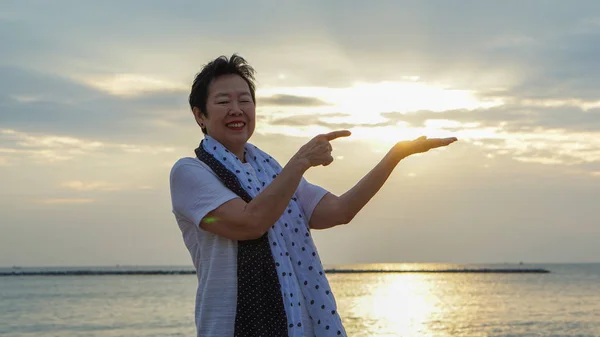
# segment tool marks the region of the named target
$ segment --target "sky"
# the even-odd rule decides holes
[[[170,207],[169,171],[178,158],[191,156],[203,136],[186,102],[194,76],[210,59],[239,52],[257,71],[257,129],[250,142],[273,155],[283,165],[307,141],[318,134],[339,129],[352,130],[352,137],[334,140],[334,164],[310,169],[304,177],[338,195],[349,189],[383,157],[393,143],[422,136],[460,138],[450,147],[407,158],[400,163],[384,187],[350,224],[313,233],[324,264],[399,262],[505,263],[524,262],[600,262],[600,95],[600,2],[596,1],[339,1],[164,1],[134,0],[97,2],[57,0],[0,1],[0,266],[192,265]]]

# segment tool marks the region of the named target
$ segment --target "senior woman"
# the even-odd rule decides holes
[[[438,139],[421,138],[397,143],[373,169],[352,188],[339,197],[305,180],[302,175],[313,166],[328,165],[333,161],[331,142],[337,138],[350,136],[350,131],[342,130],[318,135],[302,146],[283,168],[268,154],[248,142],[255,129],[255,95],[254,70],[241,56],[234,55],[229,58],[222,56],[208,63],[195,78],[189,98],[193,114],[204,135],[193,157],[180,158],[171,169],[170,182],[173,211],[197,272],[198,282],[195,309],[197,336],[346,336],[326,275],[311,235],[311,229],[325,229],[350,222],[382,186],[400,160],[410,155],[451,144],[456,138]]]

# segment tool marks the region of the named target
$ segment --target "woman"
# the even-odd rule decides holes
[[[337,138],[350,136],[350,131],[342,130],[316,136],[298,150],[283,168],[270,156],[248,142],[255,129],[255,97],[254,70],[242,57],[234,55],[229,59],[222,56],[205,65],[194,81],[189,99],[194,116],[204,135],[194,158],[181,158],[172,168],[170,180],[173,211],[197,271],[198,283],[195,314],[197,336],[346,336],[335,302],[311,235],[310,229],[325,229],[349,223],[382,186],[400,160],[410,155],[450,144],[457,139],[429,139],[422,137],[416,140],[397,143],[374,169],[345,194],[337,196],[305,180],[302,175],[311,167],[328,165],[333,161],[331,142]]]

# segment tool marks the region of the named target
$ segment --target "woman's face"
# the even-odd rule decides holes
[[[195,113],[197,119],[204,124],[207,130],[207,134],[231,150],[236,151],[243,147],[252,135],[255,128],[255,105],[252,99],[251,93],[247,83],[240,75],[230,74],[221,76],[213,80],[209,88],[206,108],[207,116],[200,113]]]

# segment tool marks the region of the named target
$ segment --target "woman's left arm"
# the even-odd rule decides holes
[[[353,187],[341,196],[337,196],[328,192],[317,205],[312,214],[309,224],[310,228],[315,229],[325,229],[340,225],[349,223],[356,215],[372,198],[377,193],[387,180],[394,169],[401,160],[413,154],[426,152],[431,149],[448,145],[456,141],[456,138],[432,139],[428,139],[425,137],[421,137],[415,140],[400,142],[395,145],[374,168]]]

